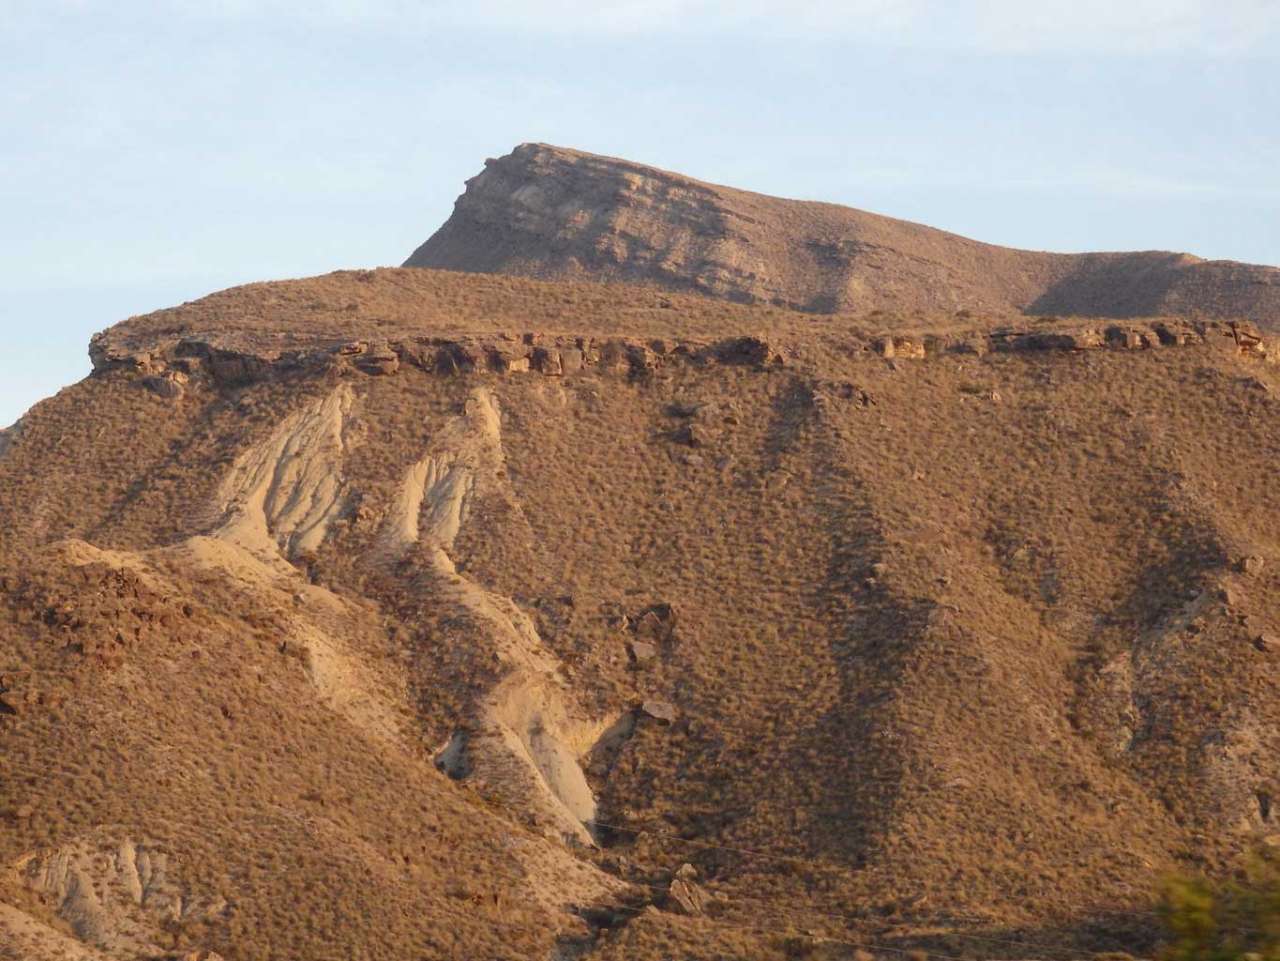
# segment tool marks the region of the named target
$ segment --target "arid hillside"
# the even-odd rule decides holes
[[[1163,252],[1056,254],[1017,250],[981,243],[924,226],[830,204],[780,199],[718,186],[630,162],[541,144],[523,144],[470,179],[449,220],[407,259],[405,266],[532,276],[544,279],[602,279],[646,283],[749,303],[766,304],[819,313],[886,311],[966,311],[1127,318],[1173,314],[1205,318],[1250,320],[1280,330],[1280,269]]]
[[[93,375],[33,408],[0,448],[0,960],[47,961],[422,959],[761,959],[883,957],[1065,959],[1154,947],[1153,885],[1169,870],[1230,871],[1253,844],[1280,844],[1280,494],[1277,348],[1251,325],[1195,318],[1041,320],[996,313],[816,315],[631,287],[391,268],[239,288],[119,324],[92,342]]]

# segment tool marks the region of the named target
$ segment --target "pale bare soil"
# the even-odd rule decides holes
[[[231,959],[849,957],[856,944],[958,957],[1057,958],[1152,948],[1152,886],[1171,868],[1227,872],[1250,844],[1280,842],[1273,801],[1280,786],[1280,614],[1279,369],[1246,329],[1176,322],[1035,321],[953,315],[822,317],[630,289],[417,271],[377,271],[247,287],[125,323],[95,345],[96,375],[36,406],[0,456],[0,678],[0,957],[139,960],[209,950]],[[704,912],[688,917],[666,890],[682,864],[693,864]]]

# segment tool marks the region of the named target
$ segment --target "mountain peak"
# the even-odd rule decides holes
[[[487,160],[484,170],[469,180],[448,221],[410,256],[404,266],[524,275],[544,279],[590,279],[650,284],[748,303],[761,303],[818,313],[863,313],[874,310],[1015,312],[1125,318],[1171,314],[1210,318],[1246,317],[1272,328],[1280,327],[1280,270],[1165,251],[1065,254],[1019,250],[983,243],[930,227],[833,204],[777,198],[713,184],[633,162],[540,143],[524,143],[503,157]]]

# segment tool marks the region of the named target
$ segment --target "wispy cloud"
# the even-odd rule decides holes
[[[1138,55],[1177,53],[1217,56],[1274,55],[1280,46],[1280,2],[1276,0],[963,0],[703,0],[471,0],[310,0],[166,0],[160,3],[135,0],[55,0],[62,10],[88,11],[99,8],[120,14],[132,7],[136,16],[271,20],[380,29],[426,31],[453,28],[514,31],[551,36],[643,37],[653,36],[821,39],[883,45],[997,53],[1068,53]]]

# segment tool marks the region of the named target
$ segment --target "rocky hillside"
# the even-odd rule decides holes
[[[1207,260],[1168,252],[1052,254],[996,247],[919,225],[830,204],[785,200],[709,184],[642,165],[540,144],[523,144],[470,180],[450,219],[406,261],[406,266],[525,275],[546,279],[590,278],[650,283],[677,290],[690,290],[744,303],[771,304],[810,312],[957,311],[1126,318],[1167,314],[1224,319],[1247,319],[1280,330],[1280,268]]]
[[[1174,868],[1227,872],[1254,843],[1280,843],[1275,802],[1280,786],[1280,494],[1276,348],[1252,326],[1198,319],[1036,321],[985,316],[819,316],[631,288],[416,270],[377,270],[245,287],[122,323],[93,340],[94,375],[33,408],[0,451],[0,957],[9,961],[280,958],[711,959],[894,957],[916,950],[943,958],[1063,958],[1152,948],[1152,884]]]

